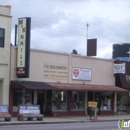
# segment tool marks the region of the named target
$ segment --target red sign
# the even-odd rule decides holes
[[[73,72],[73,73],[76,78],[79,74],[79,70],[78,69],[74,69]]]
[[[17,74],[24,74],[25,72],[25,67],[20,67],[22,68],[17,68]]]

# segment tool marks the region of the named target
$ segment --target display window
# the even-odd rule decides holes
[[[117,96],[117,111],[118,113],[125,112],[127,113],[128,112],[129,102],[129,97],[128,93],[118,93]]]
[[[85,100],[85,95],[83,91],[72,91],[72,98],[71,102],[72,100],[71,105],[71,110],[84,110],[85,108],[85,102],[84,98]]]
[[[32,91],[33,90],[27,89],[25,91],[25,104],[28,105],[32,104]]]
[[[18,110],[18,106],[21,105],[31,105],[32,103],[32,90],[26,89],[27,90],[21,89],[17,89],[13,91],[13,112],[17,112]]]
[[[112,110],[112,94],[114,93],[110,92],[101,92],[100,95],[100,101],[99,102],[100,106],[100,110],[104,111],[107,110]]]
[[[52,111],[63,111],[67,110],[67,92],[65,91],[52,91]]]
[[[17,89],[13,91],[13,112],[17,112],[18,111],[18,107],[19,105],[23,105],[24,103],[24,90],[22,89]]]

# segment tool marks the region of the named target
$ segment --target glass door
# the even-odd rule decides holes
[[[97,102],[97,114],[100,114],[100,93],[95,93],[95,102]]]

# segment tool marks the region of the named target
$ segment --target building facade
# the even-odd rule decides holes
[[[123,89],[115,86],[115,78],[113,72],[114,60],[109,60],[97,58],[88,57],[84,56],[61,53],[47,51],[37,50],[33,50],[35,49],[30,50],[30,78],[18,78],[16,75],[16,65],[17,47],[11,46],[11,74],[10,97],[10,111],[15,117],[17,114],[19,104],[20,105],[28,104],[29,103],[33,104],[37,104],[41,106],[41,113],[48,115],[54,116],[56,114],[57,116],[68,115],[85,115],[86,113],[87,105],[88,101],[98,101],[98,108],[97,113],[101,115],[112,114],[116,113],[116,93],[124,91],[127,92]]]
[[[115,86],[115,78],[113,74],[114,62],[113,60],[109,60],[97,58],[69,54],[38,50],[34,49],[30,50],[30,71],[29,78],[18,78],[16,75],[17,53],[17,47],[13,46],[12,45],[10,49],[11,33],[11,6],[0,6],[0,104],[5,104],[9,105],[9,110],[12,115],[16,116],[18,112],[18,106],[28,104],[36,104],[40,105],[41,109],[41,113],[52,116],[75,115],[85,115],[87,107],[88,101],[94,101],[98,102],[98,106],[97,113],[103,115],[114,114],[117,110],[118,97],[123,94],[121,92],[128,97],[128,92],[121,88]],[[122,106],[119,108],[123,109]]]
[[[130,91],[130,59],[129,57],[125,58],[127,57],[119,57],[121,58],[116,58],[119,60],[115,60],[115,63],[118,67],[118,73],[115,74],[115,81],[116,85],[129,91]],[[126,114],[126,113],[130,114],[130,93],[126,93],[128,94],[121,92],[123,93],[118,93],[117,96],[117,113],[120,114]],[[120,70],[122,71],[119,71]]]
[[[11,33],[11,18],[12,20],[11,13],[11,7],[9,6],[1,6],[0,4],[0,104],[7,104],[8,106],[9,102],[9,88],[10,76],[9,78],[10,74],[10,49]]]

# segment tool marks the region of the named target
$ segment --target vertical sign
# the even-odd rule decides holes
[[[18,41],[17,56],[17,68],[16,73],[19,78],[28,78],[29,76],[29,70],[30,54],[30,34],[31,18],[19,18],[18,21]]]
[[[96,56],[97,52],[97,39],[87,39],[87,56]]]

